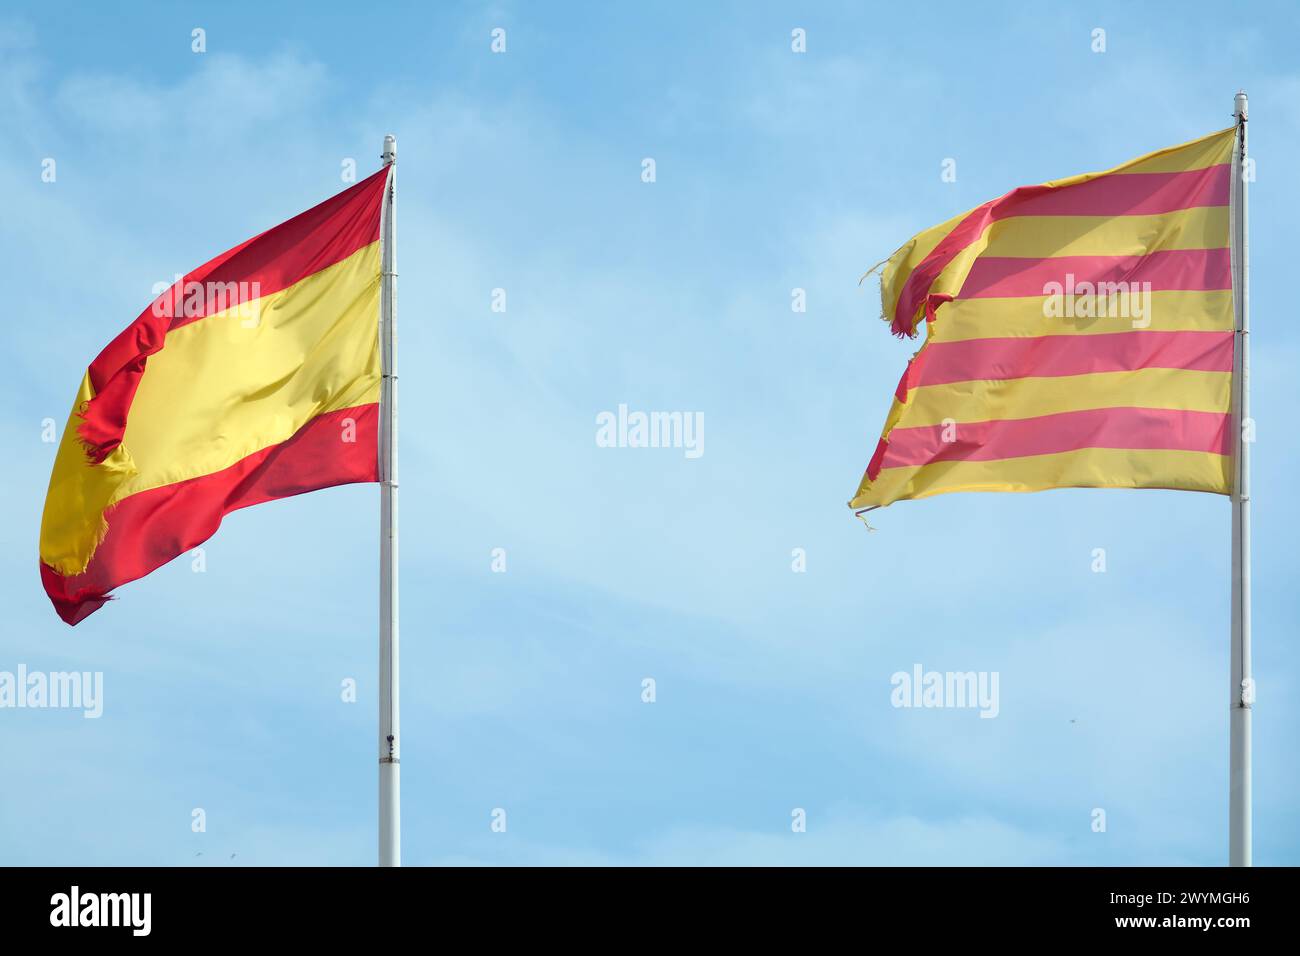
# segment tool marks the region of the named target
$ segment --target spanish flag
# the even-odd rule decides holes
[[[60,618],[74,625],[103,605],[113,588],[143,576],[214,535],[226,513],[248,506],[341,484],[379,481],[377,437],[381,374],[378,335],[381,276],[381,215],[391,167],[387,168],[313,208],[229,250],[176,281],[94,359],[82,380],[54,462],[42,522],[39,547],[41,580]]]
[[[1235,127],[1159,151],[1106,171],[1020,188],[914,237],[882,264],[882,315],[896,335],[914,337],[923,319],[927,336],[902,375],[877,446],[850,506],[859,510],[954,491],[1032,491],[1066,487],[1166,488],[1230,494],[1232,482],[1231,402],[1234,332],[1229,206]]]

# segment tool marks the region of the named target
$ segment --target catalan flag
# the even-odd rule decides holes
[[[388,167],[317,206],[241,244],[178,279],[95,357],[82,380],[54,462],[42,522],[39,547],[41,580],[60,618],[74,625],[103,605],[113,588],[139,578],[209,538],[232,510],[335,485],[378,481],[378,408],[381,380],[378,327],[381,283],[381,211],[392,166]]]
[[[914,237],[882,264],[882,315],[896,335],[915,337],[923,320],[927,336],[901,378],[877,446],[850,506],[858,510],[954,491],[1030,491],[1066,487],[1163,488],[1231,494],[1233,435],[1230,421],[1235,337],[1229,211],[1236,127],[1135,159],[1111,170],[1019,188]]]

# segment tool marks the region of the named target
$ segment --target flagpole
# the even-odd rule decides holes
[[[398,517],[397,395],[395,315],[395,216],[396,144],[394,135],[384,136],[382,161],[389,171],[382,212],[382,256],[379,330],[382,370],[378,443],[380,490],[380,559],[379,738],[378,865],[400,867],[400,749],[398,585]]]
[[[1232,258],[1235,325],[1234,344],[1233,405],[1234,476],[1232,498],[1232,582],[1231,617],[1229,862],[1230,866],[1252,866],[1251,715],[1255,695],[1251,664],[1249,448],[1244,430],[1249,420],[1249,297],[1248,230],[1246,169],[1248,104],[1246,92],[1239,91],[1234,102],[1237,131],[1237,141],[1232,164]]]

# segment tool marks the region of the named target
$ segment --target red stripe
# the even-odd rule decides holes
[[[42,583],[62,620],[74,625],[104,604],[111,589],[142,577],[214,535],[226,514],[244,507],[341,484],[377,481],[377,441],[378,405],[370,404],[319,415],[306,424],[291,439],[260,451],[219,472],[138,493],[122,500],[105,514],[109,529],[84,573],[67,578],[41,563]],[[355,422],[355,442],[343,441],[346,418]]]
[[[975,261],[959,294],[961,298],[1045,296],[1048,282],[1077,287],[1080,282],[1128,283],[1128,289],[1150,282],[1150,291],[1203,291],[1231,289],[1230,251],[1227,247],[1214,249],[1165,250],[1138,256],[1068,256],[1045,258],[980,257]]]
[[[381,205],[388,172],[386,168],[314,207],[250,239],[196,269],[185,277],[182,282],[258,284],[260,296],[271,295],[341,261],[363,247],[379,240]],[[178,304],[185,308],[170,311],[174,297],[164,294],[159,300],[174,329],[208,315],[216,300],[205,297],[199,311],[193,312],[183,298]]]
[[[167,331],[208,315],[218,303],[210,284],[235,283],[234,294],[223,303],[227,308],[247,299],[262,296],[273,294],[343,259],[379,238],[380,214],[388,172],[386,168],[324,202],[210,260],[189,273],[142,312],[139,317],[108,344],[88,368],[95,396],[82,412],[78,432],[93,463],[102,462],[121,441],[129,409],[149,355],[162,349]],[[206,293],[201,298],[189,299],[182,293],[188,283],[201,283]]]
[[[1200,206],[1220,206],[1228,204],[1230,166],[1223,164],[1199,170],[1171,173],[1110,173],[1064,187],[1041,185],[1020,187],[975,209],[962,220],[909,275],[900,294],[891,325],[892,331],[899,336],[915,334],[914,320],[934,281],[958,254],[976,241],[994,221],[1025,215],[1096,215],[1101,216],[1155,214]]]
[[[878,475],[881,469],[884,457],[888,449],[888,441],[884,438],[880,438],[878,442],[877,446],[868,464],[866,471],[866,476],[869,480],[874,481]]]
[[[1152,450],[1181,450],[1230,455],[1230,415],[1222,413],[1127,407],[1068,412],[1026,419],[990,421],[893,429],[890,435],[882,467],[912,467],[944,461],[984,461],[1059,453],[1091,448]]]
[[[1233,366],[1233,332],[1157,331],[1146,330],[1115,333],[977,339],[952,342],[928,342],[918,357],[924,359],[915,385],[924,386],[976,380],[1003,380],[1030,377],[1052,377],[1155,368],[1229,372]]]
[[[1011,214],[1017,216],[1096,216],[1155,215],[1191,208],[1229,205],[1231,167],[1227,163],[1190,171],[1147,173],[1113,173],[1023,199]]]

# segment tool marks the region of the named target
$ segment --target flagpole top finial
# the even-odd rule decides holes
[[[383,151],[381,156],[384,166],[392,164],[396,161],[396,140],[392,133],[384,136],[383,147]]]
[[[1248,119],[1248,99],[1245,90],[1240,90],[1235,94],[1234,107],[1234,114],[1239,116],[1243,119]]]

